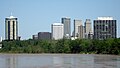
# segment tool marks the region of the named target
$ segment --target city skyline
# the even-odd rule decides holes
[[[116,1],[111,0],[107,1],[103,0],[98,1],[94,0],[90,1],[86,0],[76,0],[72,1],[64,0],[57,1],[53,0],[50,1],[46,0],[39,0],[33,1],[25,0],[27,1],[19,0],[10,0],[12,1],[2,0],[4,1],[0,1],[0,7],[1,11],[0,16],[0,36],[2,36],[4,40],[5,38],[5,34],[4,30],[5,26],[5,22],[4,22],[6,17],[8,17],[11,13],[12,11],[13,15],[13,16],[18,17],[19,25],[19,34],[22,38],[23,39],[27,39],[31,38],[32,35],[38,32],[51,32],[51,27],[50,25],[55,22],[60,22],[61,18],[66,17],[70,17],[71,19],[71,32],[73,32],[73,19],[79,19],[83,21],[83,23],[84,23],[86,19],[91,19],[92,26],[93,28],[93,20],[100,16],[110,16],[115,17],[113,18],[117,20],[117,26],[119,26],[120,25],[119,20],[120,22],[120,16],[119,12],[120,12],[119,2],[120,2],[119,0],[114,0]],[[120,37],[120,28],[117,27],[117,37]]]

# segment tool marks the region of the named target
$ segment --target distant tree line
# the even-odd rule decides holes
[[[0,50],[1,53],[69,53],[67,54],[72,53],[78,53],[82,54],[85,53],[85,54],[87,53],[92,54],[90,53],[95,54],[113,54],[120,55],[120,38],[116,38],[118,39],[113,39],[101,40],[97,40],[81,39],[72,40],[68,39],[54,40],[30,40],[32,39],[19,41],[18,40],[14,41],[16,40],[12,41],[3,41],[2,44],[2,48]]]

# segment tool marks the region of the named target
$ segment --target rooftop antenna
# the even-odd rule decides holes
[[[11,11],[11,15],[12,17],[12,13]]]

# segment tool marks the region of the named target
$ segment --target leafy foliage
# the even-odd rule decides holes
[[[15,40],[17,41],[13,40],[15,41],[3,41],[2,44],[2,49],[0,49],[0,52],[3,53],[87,53],[102,54],[116,54],[116,55],[120,54],[120,38],[116,39],[112,39],[102,40],[96,40],[80,39],[72,40],[68,39],[54,40],[25,40],[21,41]]]

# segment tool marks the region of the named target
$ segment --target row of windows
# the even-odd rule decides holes
[[[4,20],[17,20],[17,18],[7,18]]]
[[[109,22],[107,23],[112,22],[116,22],[116,20],[94,20],[94,22],[98,23],[98,22],[100,23],[105,22]]]
[[[99,25],[97,26],[104,25],[110,25],[108,26],[116,25],[116,23],[103,23],[105,22],[101,23],[98,23],[94,22],[94,26],[95,26]]]

